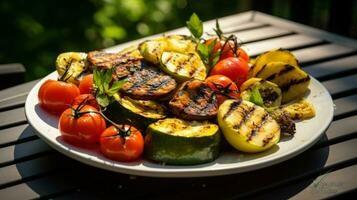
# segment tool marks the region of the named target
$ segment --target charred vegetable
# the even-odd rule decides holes
[[[207,83],[199,80],[193,80],[183,83],[180,89],[176,92],[174,96],[169,103],[170,109],[175,115],[184,119],[201,120],[209,119],[215,117],[218,109],[216,96],[213,90],[209,87]]]
[[[189,165],[205,163],[212,161],[218,157],[219,153],[219,146],[221,138],[218,125],[207,122],[202,122],[192,121],[190,122],[175,118],[169,118],[162,120],[160,120],[152,124],[150,124],[146,132],[144,154],[146,158],[166,164],[179,165]]]
[[[118,94],[114,95],[115,102],[109,105],[105,113],[108,117],[117,123],[129,123],[142,130],[145,130],[148,125],[160,119],[164,119],[166,116],[166,108],[162,105],[154,101],[148,100],[136,100],[131,98],[127,96],[121,96]]]
[[[272,108],[277,107],[281,105],[282,95],[280,88],[275,84],[269,81],[264,80],[259,78],[252,78],[244,82],[241,86],[241,98],[248,101],[252,102],[260,106],[262,106],[266,108]]]
[[[281,62],[270,62],[263,67],[256,75],[258,77],[272,82],[278,85],[282,91],[282,103],[285,103],[303,96],[306,92],[310,83],[310,79],[309,75],[299,68],[299,67]]]
[[[280,127],[281,131],[282,134],[292,136],[296,133],[296,128],[295,123],[287,112],[283,110],[279,109],[278,109],[270,113],[271,117],[276,120]]]
[[[307,101],[305,100],[301,100],[299,101],[282,107],[282,110],[289,114],[290,117],[295,120],[302,120],[311,118],[315,116],[315,110],[313,105]]]
[[[219,125],[226,139],[232,146],[241,151],[250,153],[259,152],[266,150],[270,148],[279,141],[280,135],[280,127],[276,121],[261,107],[254,104],[248,101],[242,100],[226,100],[219,108],[218,114],[217,116]]]
[[[126,61],[126,57],[118,53],[111,53],[103,51],[93,51],[88,53],[88,60],[91,65],[96,67],[99,69],[110,69],[114,66],[121,63],[125,63]]]
[[[196,53],[191,53],[185,54],[174,52],[168,52],[166,51],[162,53],[161,60],[161,69],[172,76],[177,80],[180,82],[183,82],[192,79],[204,80],[206,78],[207,74],[206,72],[207,70],[199,55]]]
[[[252,60],[253,65],[249,72],[249,77],[256,77],[260,70],[261,71],[264,67],[265,65],[271,62],[283,62],[287,64],[295,66],[299,66],[298,62],[294,55],[290,52],[285,50],[278,49],[276,50],[269,51],[265,53],[264,53],[259,56],[253,61]]]
[[[124,85],[122,86],[121,91],[126,94],[133,98],[138,99],[160,99],[169,96],[173,92],[177,85],[175,80],[162,72],[158,68],[146,66],[135,71],[132,75],[125,78],[126,81]]]
[[[190,53],[195,52],[196,45],[192,41],[187,38],[189,37],[178,35],[169,35],[171,36],[166,36],[160,37],[156,39],[146,41],[139,45],[139,49],[141,54],[145,59],[146,60],[154,64],[159,64],[163,52],[165,51],[183,53]]]
[[[64,73],[66,73],[66,77],[63,79],[68,81],[66,82],[71,82],[77,85],[79,84],[79,80],[82,74],[87,70],[88,66],[87,59],[87,55],[86,53],[76,52],[67,52],[59,55],[56,60],[56,69],[59,75],[59,76],[63,76]]]

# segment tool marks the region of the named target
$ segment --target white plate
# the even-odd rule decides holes
[[[127,163],[114,161],[106,158],[100,153],[98,149],[91,150],[79,148],[69,144],[63,141],[57,128],[58,118],[47,113],[39,107],[37,95],[40,86],[46,79],[57,79],[57,73],[53,72],[36,84],[30,92],[27,98],[25,108],[26,115],[29,122],[37,131],[37,135],[56,150],[74,159],[93,166],[109,170],[128,174],[155,177],[196,177],[220,175],[237,173],[249,171],[269,166],[286,160],[302,152],[313,145],[317,141],[327,128],[331,121],[333,116],[333,103],[330,95],[323,85],[313,78],[309,86],[310,92],[306,98],[315,105],[316,115],[314,118],[297,123],[297,130],[295,136],[291,139],[283,137],[279,143],[269,150],[265,152],[257,154],[243,154],[236,151],[222,153],[219,158],[210,163],[191,166],[174,166],[162,165],[142,159],[135,162]]]

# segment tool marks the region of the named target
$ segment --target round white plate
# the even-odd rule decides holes
[[[313,78],[312,79],[309,87],[310,91],[306,98],[315,105],[316,115],[314,118],[296,123],[296,135],[293,138],[283,137],[279,143],[269,150],[258,154],[244,154],[237,151],[225,152],[220,155],[215,161],[205,164],[189,166],[172,166],[159,164],[143,159],[133,162],[126,163],[114,161],[106,158],[100,153],[98,149],[85,149],[73,146],[63,141],[57,128],[58,122],[58,117],[49,114],[39,107],[37,95],[39,88],[44,81],[48,79],[57,79],[57,73],[53,72],[44,78],[32,88],[26,100],[25,110],[28,121],[37,131],[37,135],[56,150],[72,158],[84,163],[97,167],[117,172],[135,175],[158,177],[196,177],[220,175],[237,173],[249,171],[269,166],[286,160],[302,152],[313,145],[317,141],[327,128],[333,117],[333,103],[330,95],[323,85]]]

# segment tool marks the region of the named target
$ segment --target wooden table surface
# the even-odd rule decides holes
[[[110,172],[92,167],[71,159],[54,150],[36,136],[36,132],[27,122],[24,112],[24,105],[27,94],[37,81],[30,82],[0,91],[0,199],[32,199],[36,198],[69,199],[202,199],[234,199],[238,198],[261,199],[318,199],[336,197],[349,197],[357,191],[357,44],[355,40],[349,39],[289,21],[266,15],[262,13],[252,11],[222,18],[220,22],[224,32],[236,34],[242,41],[244,47],[252,57],[274,48],[282,48],[290,50],[296,55],[304,70],[317,79],[326,87],[333,97],[335,108],[333,121],[319,142],[311,148],[294,158],[267,168],[245,173],[222,176],[198,178],[178,178],[180,179],[142,177]],[[113,47],[107,50],[115,51],[139,40]],[[207,21],[205,25],[205,30],[210,30],[214,25],[214,21]],[[187,33],[186,29],[182,28],[167,33]]]

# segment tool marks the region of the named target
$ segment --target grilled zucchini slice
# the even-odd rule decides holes
[[[282,95],[281,89],[276,84],[266,80],[259,78],[250,78],[241,85],[241,99],[246,100],[254,103],[265,108],[272,108],[277,107],[281,105]]]
[[[299,67],[282,62],[271,62],[266,64],[264,68],[257,74],[257,77],[270,81],[278,85],[282,91],[282,103],[285,103],[303,96],[307,92],[310,81],[310,78],[308,74],[301,69]]]
[[[246,152],[252,153],[259,152],[266,150],[270,148],[279,141],[280,137],[280,127],[276,121],[265,111],[265,109],[252,103],[248,101],[242,100],[226,100],[219,108],[217,117],[219,125],[227,141],[235,148],[241,151]]]
[[[269,51],[260,55],[255,59],[254,64],[250,69],[249,73],[249,77],[256,77],[260,70],[261,71],[264,67],[265,65],[271,62],[275,62],[277,61],[286,63],[290,65],[296,66],[298,67],[299,65],[297,60],[294,55],[290,52],[285,50],[278,49],[276,50]]]
[[[139,50],[141,54],[144,58],[145,60],[154,64],[159,64],[162,53],[163,53],[167,46],[167,44],[166,40],[162,39],[155,39],[157,40],[152,40],[146,41],[139,45]]]
[[[64,76],[65,81],[67,79],[68,82],[71,82],[78,85],[82,74],[88,69],[87,55],[86,53],[78,52],[65,52],[67,53],[62,53],[57,57],[56,62],[56,69],[60,77],[61,76],[66,72],[67,74],[65,78]]]
[[[192,79],[204,80],[207,77],[206,68],[200,57],[197,53],[191,53],[185,54],[174,52],[169,52],[167,51],[162,53],[161,60],[161,66],[160,64],[161,69],[176,79],[177,81],[182,82]]]
[[[195,52],[196,44],[189,39],[188,37],[180,35],[171,35],[167,36],[164,36],[151,40],[146,41],[139,45],[139,49],[142,55],[145,59],[146,60],[154,64],[158,64],[160,63],[160,59],[164,51],[176,52],[184,54],[189,53]]]
[[[207,122],[187,121],[175,118],[166,118],[168,119],[161,120],[149,125],[146,132],[145,141],[145,147],[144,154],[146,158],[166,164],[179,165],[191,165],[204,163],[212,161],[218,157],[221,137],[218,126],[215,124]]]
[[[127,96],[121,96],[118,94],[114,95],[115,102],[109,105],[105,111],[105,115],[113,121],[117,123],[128,123],[142,130],[146,129],[148,125],[158,120],[163,119],[167,116],[167,109],[161,104],[157,102],[149,100],[136,100],[131,98]]]

